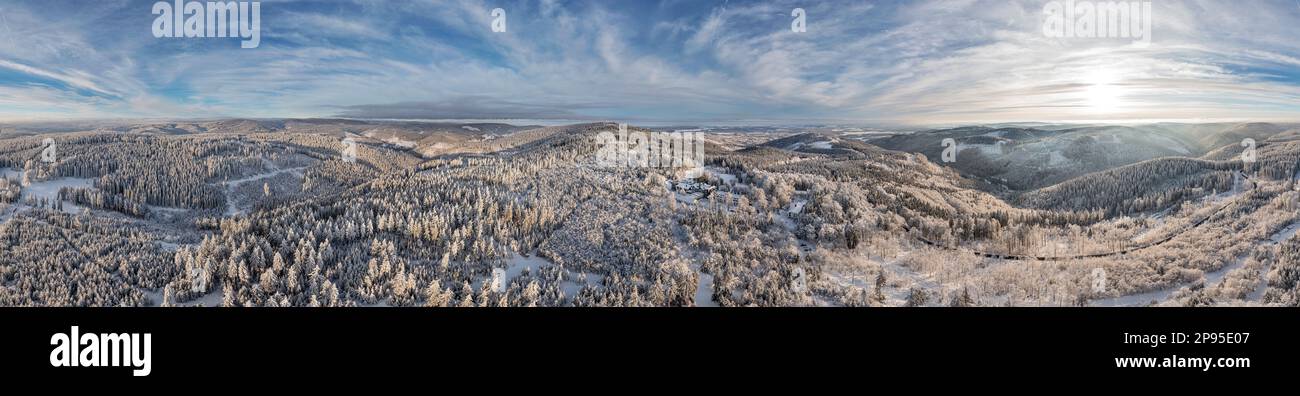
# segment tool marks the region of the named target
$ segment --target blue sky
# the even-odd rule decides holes
[[[1126,39],[1050,38],[1042,32],[1044,1],[811,1],[597,0],[593,1],[403,0],[262,1],[261,46],[244,50],[235,38],[154,38],[152,1],[7,0],[0,4],[0,120],[116,118],[325,117],[444,119],[615,120],[646,123],[861,124],[937,124],[1026,121],[1253,120],[1300,120],[1300,0],[1153,1],[1151,45],[1139,46]],[[807,33],[790,30],[793,8],[807,9]],[[492,32],[492,8],[505,9],[507,32]]]

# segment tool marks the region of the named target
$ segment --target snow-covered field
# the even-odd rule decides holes
[[[412,148],[416,146],[417,142],[402,139],[394,134],[387,137],[381,137],[382,133],[371,131],[363,134],[366,138],[367,137],[383,141],[387,143],[406,148]]]
[[[999,145],[993,144],[983,144],[961,143],[958,145],[957,152],[968,150],[976,150],[986,156],[996,156],[1002,154],[1002,149]]]
[[[787,147],[787,149],[792,151],[797,150],[804,148],[817,149],[831,149],[833,143],[832,141],[822,140],[824,141],[807,142],[809,143],[801,142],[795,143]]]
[[[551,262],[539,256],[524,256],[516,254],[507,260],[507,267],[504,281],[506,285],[519,276],[526,270],[535,276],[541,269],[555,266]],[[585,285],[600,286],[603,281],[603,275],[590,273],[570,271],[566,269],[560,287],[566,299],[575,296]]]
[[[87,178],[59,178],[50,180],[35,182],[22,188],[19,200],[19,204],[28,199],[44,199],[52,204],[58,197],[59,190],[63,188],[93,188],[95,179]],[[22,180],[22,171],[3,167],[0,171],[5,178]],[[80,213],[83,208],[68,201],[63,201],[63,211],[69,213]]]

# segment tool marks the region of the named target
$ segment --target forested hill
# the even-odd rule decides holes
[[[1231,189],[1236,172],[1242,168],[1241,162],[1214,161],[1172,157],[1151,160],[1078,177],[1068,181],[1021,195],[1017,203],[1028,207],[1056,210],[1082,210],[1103,209],[1110,216],[1158,210],[1177,204],[1188,198],[1202,196],[1215,191],[1222,192]]]

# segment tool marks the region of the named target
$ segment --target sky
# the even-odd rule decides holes
[[[260,46],[242,49],[239,38],[158,38],[153,35],[155,1],[107,0],[0,0],[0,121],[132,118],[299,118],[605,120],[639,123],[716,124],[928,125],[996,122],[1300,121],[1300,0],[1152,1],[1149,45],[1130,38],[1054,37],[1044,32],[1046,1],[970,0],[903,1],[509,0],[399,0],[261,1]],[[794,8],[804,9],[806,31],[792,32]],[[505,10],[505,32],[493,32],[494,8]]]

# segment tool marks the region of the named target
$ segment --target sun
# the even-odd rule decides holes
[[[1122,108],[1122,101],[1125,93],[1123,87],[1119,82],[1117,76],[1113,71],[1102,69],[1091,73],[1083,80],[1086,85],[1083,92],[1083,98],[1089,111],[1097,113],[1114,113]]]

